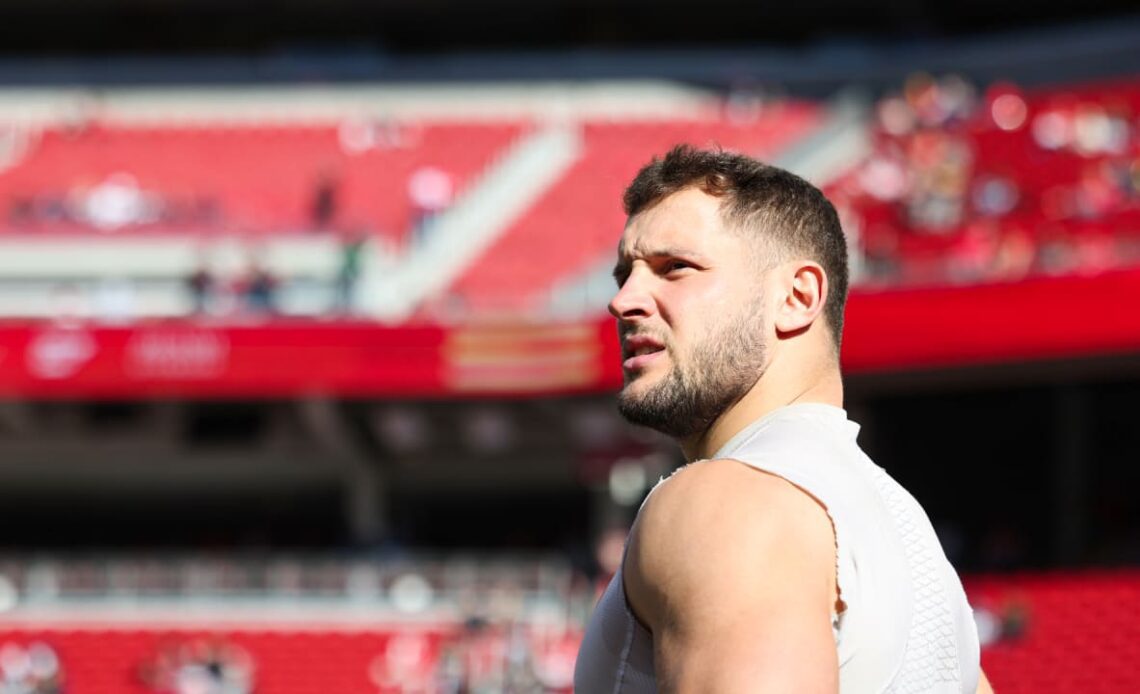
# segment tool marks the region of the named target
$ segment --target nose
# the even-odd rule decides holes
[[[653,301],[644,283],[640,278],[641,273],[634,271],[621,286],[609,303],[608,310],[614,317],[620,320],[629,320],[647,317],[652,314]]]

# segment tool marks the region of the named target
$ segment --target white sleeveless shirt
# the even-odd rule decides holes
[[[822,404],[797,404],[779,409],[744,429],[712,456],[716,459],[733,459],[784,478],[812,495],[825,506],[835,528],[837,547],[837,581],[845,610],[834,618],[841,694],[892,693],[975,694],[979,676],[979,645],[973,615],[957,575],[947,560],[926,515],[915,499],[864,454],[855,441],[859,428],[842,409]],[[634,617],[626,601],[620,568],[595,609],[579,652],[575,674],[576,694],[650,694],[655,692],[652,634]]]

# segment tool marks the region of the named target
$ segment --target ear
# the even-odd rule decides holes
[[[820,316],[827,296],[828,286],[826,273],[817,262],[801,259],[793,261],[787,265],[781,289],[781,300],[775,315],[775,328],[779,334],[792,334],[802,332],[812,325]]]

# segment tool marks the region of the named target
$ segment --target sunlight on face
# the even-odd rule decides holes
[[[725,229],[719,210],[719,200],[694,188],[672,195],[631,219],[623,236],[615,275],[621,288],[609,307],[617,318],[623,346],[625,384],[619,397],[619,410],[630,421],[681,439],[704,431],[726,409],[740,399],[759,380],[765,362],[764,315],[752,252],[747,239]]]

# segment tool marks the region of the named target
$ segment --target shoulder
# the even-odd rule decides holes
[[[660,616],[683,608],[694,595],[721,597],[738,607],[740,600],[762,602],[768,598],[787,600],[790,592],[829,611],[834,582],[835,538],[828,514],[815,498],[785,479],[732,460],[708,460],[688,465],[658,486],[642,508],[631,535],[625,570],[626,591],[634,611],[651,625]]]

